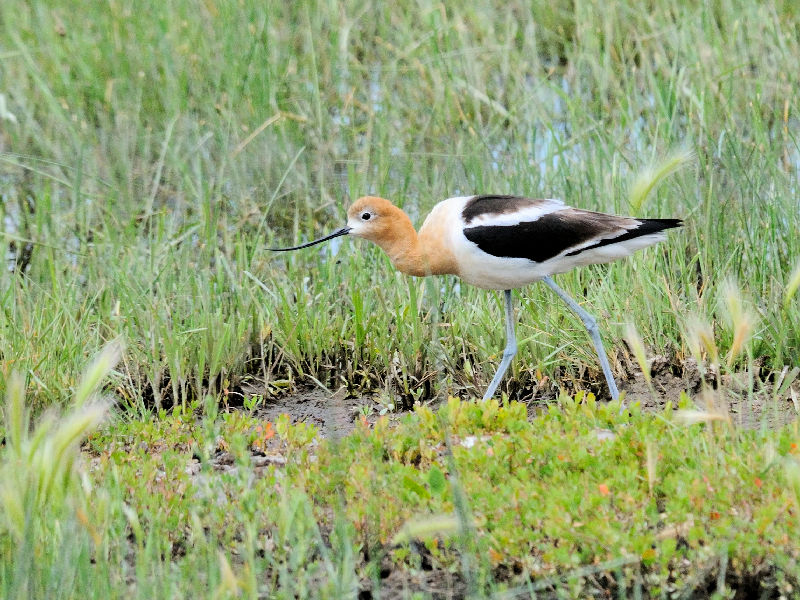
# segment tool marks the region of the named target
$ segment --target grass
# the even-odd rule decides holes
[[[125,339],[125,349],[104,388],[120,408],[91,446],[107,462],[80,482],[97,520],[24,539],[76,544],[32,578],[40,594],[120,596],[128,586],[145,597],[199,594],[342,595],[379,562],[360,553],[373,542],[383,548],[406,519],[425,511],[452,512],[456,490],[430,493],[428,463],[458,481],[475,522],[444,546],[392,558],[396,565],[436,559],[476,593],[510,581],[554,581],[568,596],[601,572],[579,570],[598,560],[630,592],[704,583],[711,572],[752,573],[736,561],[754,551],[777,587],[796,559],[780,536],[792,534],[789,506],[793,463],[783,461],[794,430],[738,432],[713,424],[676,427],[670,418],[637,415],[591,465],[578,455],[594,418],[571,406],[565,394],[603,393],[596,361],[581,324],[539,285],[517,294],[519,353],[501,390],[511,399],[558,398],[559,413],[541,417],[515,433],[533,460],[566,451],[555,434],[535,446],[532,431],[561,430],[576,468],[538,474],[520,488],[541,502],[551,488],[592,531],[584,536],[537,513],[544,529],[521,533],[500,519],[495,529],[480,519],[500,506],[480,494],[494,462],[473,464],[453,442],[453,455],[377,461],[377,446],[393,447],[411,433],[378,428],[342,442],[343,457],[364,459],[363,473],[348,473],[346,460],[315,451],[316,462],[289,464],[248,493],[246,454],[231,481],[209,476],[206,500],[177,487],[190,449],[211,457],[218,429],[235,432],[243,449],[252,442],[217,404],[242,404],[245,383],[257,383],[271,397],[312,381],[354,395],[377,392],[404,406],[453,395],[471,399],[488,384],[504,346],[501,298],[445,279],[415,280],[396,274],[380,251],[352,240],[278,258],[265,250],[340,228],[348,201],[368,192],[394,199],[419,223],[436,201],[451,195],[490,192],[561,198],[580,208],[686,220],[667,242],[618,264],[560,275],[559,283],[599,318],[615,372],[622,376],[627,353],[719,363],[720,373],[792,372],[800,357],[797,94],[800,15],[792,2],[585,2],[384,6],[371,3],[110,2],[87,12],[68,0],[0,4],[0,190],[6,267],[0,273],[0,387],[8,398],[25,396],[31,414],[73,409],[87,362],[110,340]],[[693,546],[687,533],[670,555],[657,543],[652,564],[641,549],[657,535],[655,514],[645,523],[630,520],[653,501],[653,485],[630,492],[634,499],[612,532],[580,512],[582,506],[605,507],[638,463],[620,447],[627,435],[653,441],[639,450],[676,475],[662,497],[692,498],[694,480],[746,481],[758,456],[768,468],[750,497],[713,484],[720,524],[696,507],[690,510],[711,541]],[[428,490],[392,513],[382,491],[351,487],[371,473],[392,490],[408,479]],[[775,512],[779,530],[737,529],[722,517],[730,506],[747,513],[756,505]],[[21,575],[11,575],[11,530],[3,532],[3,596],[25,596]],[[444,433],[420,407],[414,444],[444,444]],[[694,163],[663,178],[675,148],[694,153]],[[150,437],[167,439],[157,459],[136,449]],[[677,557],[700,561],[695,574],[671,575]],[[670,506],[665,527],[682,527],[689,509]],[[5,416],[3,464],[10,464],[14,430]],[[74,586],[55,587],[69,564],[81,564]],[[239,518],[208,498],[226,497],[244,507]],[[485,433],[498,443],[508,432],[499,424]],[[498,572],[511,564],[519,573],[498,583]],[[286,425],[280,439],[301,436],[310,434]],[[567,475],[599,478],[576,488]],[[450,423],[453,440],[467,431]],[[176,473],[168,486],[158,473]],[[89,581],[108,582],[91,593]],[[199,432],[193,414],[205,414]]]
[[[430,591],[449,583],[455,596],[530,597],[533,592],[580,598],[610,590],[622,595],[681,596],[702,591],[726,598],[733,589],[789,592],[797,585],[796,514],[800,504],[797,422],[784,430],[741,430],[693,413],[687,396],[656,418],[636,409],[620,417],[614,405],[564,395],[544,413],[530,421],[524,403],[467,403],[451,397],[437,412],[420,406],[392,428],[385,416],[370,425],[366,420],[344,439],[313,444],[315,427],[280,419],[273,425],[243,410],[218,414],[212,408],[203,420],[179,408],[158,418],[118,420],[90,436],[84,457],[92,463],[88,475],[66,466],[61,491],[25,505],[32,514],[18,526],[8,509],[1,534],[3,597],[272,597],[353,597],[363,588],[392,597],[426,589],[426,574],[440,573],[439,580],[427,580]],[[75,458],[75,445],[55,453],[58,444],[37,447],[25,463],[14,458],[49,425],[45,422],[30,435],[13,436],[3,455],[3,489],[11,490],[9,478],[36,474]],[[20,408],[18,392],[9,394],[9,411]],[[45,561],[29,560],[39,547]]]
[[[126,3],[109,4],[86,23],[64,3],[6,8],[1,90],[17,122],[3,121],[3,198],[12,266],[32,241],[25,279],[4,272],[4,353],[33,385],[31,395],[39,407],[50,405],[76,378],[86,357],[106,340],[122,335],[130,342],[121,385],[125,397],[186,402],[256,373],[269,381],[312,377],[333,388],[346,384],[350,391],[396,389],[408,400],[463,388],[468,394],[484,387],[499,359],[503,332],[494,325],[501,310],[495,298],[443,279],[428,285],[395,275],[378,251],[346,240],[333,261],[329,248],[280,258],[265,252],[266,242],[291,242],[340,225],[348,199],[370,192],[394,198],[419,220],[437,199],[461,193],[491,191],[562,197],[579,207],[686,219],[686,228],[663,245],[618,265],[581,270],[560,280],[604,318],[607,343],[617,348],[626,320],[635,324],[649,347],[679,356],[689,354],[679,335],[686,312],[697,311],[717,327],[719,286],[731,277],[741,283],[762,317],[753,352],[775,368],[798,362],[797,301],[783,302],[792,271],[800,262],[795,205],[798,156],[792,59],[798,44],[796,13],[789,3],[778,9],[747,2],[721,2],[713,8],[655,3],[653,11],[619,2],[602,11],[593,3],[530,14],[519,5],[508,20],[487,8],[420,8],[418,16],[374,9],[335,11],[305,4],[232,10],[209,3],[198,11],[186,3],[148,6],[145,20]],[[537,372],[597,370],[579,323],[560,308],[546,309],[551,295],[534,287],[524,290],[520,359],[516,360],[512,396],[523,398]],[[637,175],[677,146],[696,152],[696,166],[673,175],[646,199]],[[452,359],[473,368],[452,382]],[[421,316],[451,326],[443,331],[420,323]]]

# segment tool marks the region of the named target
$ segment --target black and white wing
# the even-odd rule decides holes
[[[462,214],[464,236],[486,254],[504,258],[523,258],[539,263],[555,259],[562,258],[573,264],[588,264],[605,262],[626,256],[641,248],[651,245],[665,238],[664,230],[681,226],[680,219],[641,219],[618,216],[572,208],[557,200],[541,200],[510,196],[475,196],[465,204]]]

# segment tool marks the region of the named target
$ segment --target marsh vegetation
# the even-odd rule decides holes
[[[800,363],[800,212],[798,208],[800,11],[792,1],[638,2],[460,3],[112,1],[87,8],[69,0],[0,3],[0,177],[4,267],[0,271],[0,385],[5,397],[0,495],[0,597],[294,597],[774,596],[796,594],[800,480],[797,367]],[[352,240],[278,258],[265,248],[298,243],[340,226],[349,200],[370,193],[395,200],[418,224],[438,199],[479,192],[562,198],[574,206],[619,214],[683,218],[686,225],[667,242],[617,264],[579,269],[557,282],[599,316],[614,372],[634,401],[630,413],[616,417],[582,324],[540,285],[517,294],[519,351],[496,403],[475,404],[500,361],[503,345],[502,298],[444,278],[418,280],[396,274],[380,251]],[[355,427],[349,435],[276,415],[310,385]],[[676,150],[691,152],[692,161],[649,190],[652,171]]]

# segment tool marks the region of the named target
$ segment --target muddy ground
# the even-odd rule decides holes
[[[648,383],[641,371],[628,364],[628,378],[617,381],[621,392],[625,392],[626,403],[638,402],[645,410],[655,412],[663,410],[667,400],[677,405],[681,392],[686,392],[694,401],[698,409],[727,415],[735,425],[748,428],[765,426],[770,428],[779,427],[795,420],[800,409],[800,382],[795,381],[788,385],[787,377],[791,377],[791,368],[775,373],[763,373],[757,367],[752,374],[746,373],[717,376],[710,368],[701,370],[692,358],[677,363],[658,356],[650,361],[652,379]],[[293,422],[304,422],[316,425],[323,437],[341,437],[351,431],[358,416],[364,413],[370,421],[375,420],[383,407],[370,397],[348,398],[343,390],[335,393],[319,388],[307,387],[293,394],[274,399],[267,399],[256,412],[256,416],[265,420],[273,420],[281,414],[289,414]],[[529,414],[534,415],[550,402],[554,401],[557,390],[552,388],[537,391],[535,395],[523,400],[529,404]],[[251,385],[242,390],[249,394],[261,394],[268,398],[262,386]],[[435,405],[442,401],[436,398],[429,403]],[[395,418],[401,413],[387,413]]]

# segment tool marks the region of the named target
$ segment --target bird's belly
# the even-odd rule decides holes
[[[552,272],[541,264],[522,258],[495,257],[484,253],[469,253],[468,255],[459,257],[459,276],[466,282],[479,288],[501,290],[519,288],[541,279]]]

